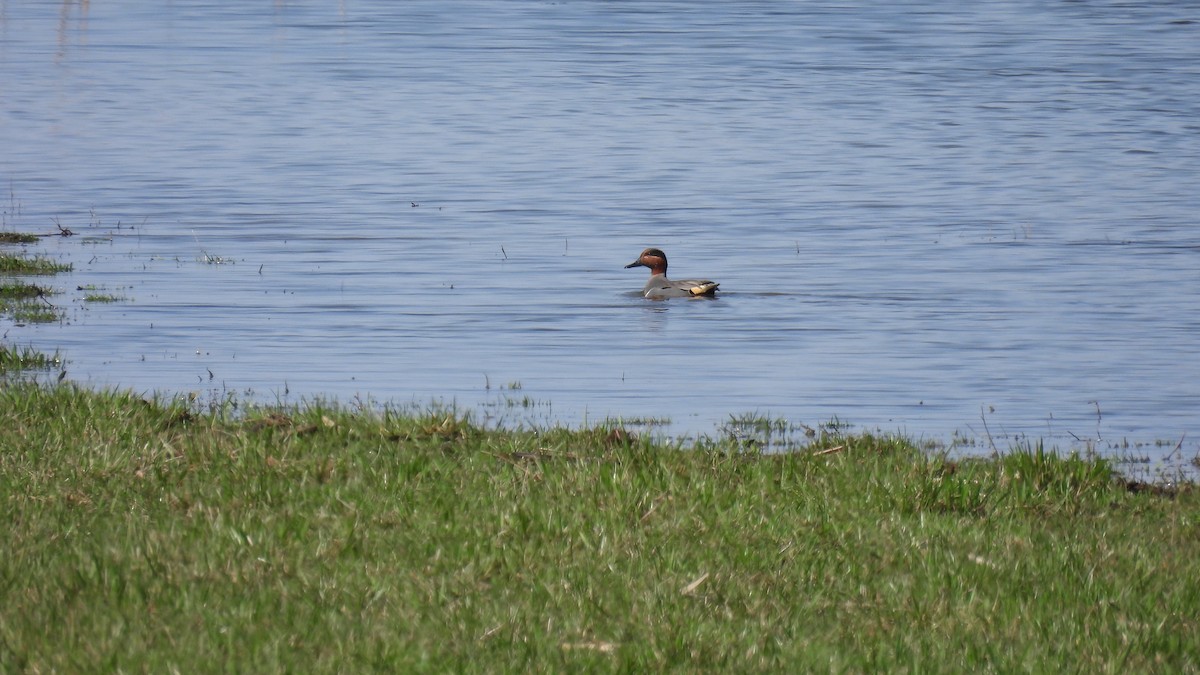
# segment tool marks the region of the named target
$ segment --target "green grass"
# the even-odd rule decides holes
[[[10,232],[0,232],[0,244],[27,244],[36,242],[40,239],[36,235],[24,233]]]
[[[61,311],[51,305],[44,298],[55,293],[52,289],[45,287],[18,281],[0,282],[0,316],[6,316],[16,323],[47,323],[57,321],[61,318]]]
[[[125,301],[128,298],[109,292],[105,287],[92,284],[78,286],[76,290],[85,292],[83,298],[84,302],[91,303],[113,303]]]
[[[52,290],[41,286],[20,282],[13,281],[9,282],[0,282],[0,301],[9,300],[21,300],[41,297],[52,293]]]
[[[0,344],[0,374],[30,370],[45,370],[60,366],[62,361],[58,354],[50,356],[29,347],[21,348]]]
[[[23,303],[6,307],[0,303],[0,311],[9,316],[16,324],[53,323],[62,319],[63,315],[57,308],[34,303]]]
[[[27,256],[25,255],[0,253],[0,273],[16,275],[48,275],[71,270],[72,266],[67,264],[58,263],[42,255]]]
[[[925,455],[901,438],[821,432],[805,450],[779,456],[742,452],[733,440],[688,450],[652,443],[619,429],[484,431],[450,410],[359,412],[324,404],[281,410],[203,410],[186,401],[146,401],[132,394],[18,384],[0,390],[0,672],[396,672],[657,671],[1174,672],[1200,670],[1200,498],[1195,490],[1131,493],[1103,462],[1059,457],[1034,447],[1001,460],[948,462]]]
[[[10,278],[0,280],[0,317],[7,317],[17,324],[36,323],[47,323],[61,320],[63,313],[45,299],[53,293],[51,289]],[[72,265],[59,263],[41,255],[12,254],[0,253],[0,275],[8,276],[51,275],[71,270]],[[12,233],[0,241],[2,243],[37,241],[37,236]]]

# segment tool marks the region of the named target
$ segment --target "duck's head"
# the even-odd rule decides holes
[[[667,258],[665,254],[662,250],[655,248],[646,248],[635,261],[625,266],[627,268],[642,266],[650,268],[652,274],[665,274],[667,269]]]

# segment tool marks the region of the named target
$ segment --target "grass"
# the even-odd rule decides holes
[[[47,323],[59,320],[62,313],[44,298],[55,293],[52,289],[46,287],[19,281],[0,282],[0,316],[7,316],[17,323]]]
[[[0,274],[21,275],[50,275],[71,270],[73,266],[56,262],[42,255],[26,256],[28,255],[0,253]]]
[[[42,255],[0,253],[0,318],[6,317],[17,324],[46,323],[63,320],[64,312],[50,303],[47,297],[55,293],[50,288],[24,282],[17,277],[52,275],[72,270],[72,265],[59,263]],[[0,237],[0,243],[28,243],[40,240],[36,235],[9,232]],[[123,299],[113,296],[109,298],[98,296],[90,300],[85,297],[85,301],[100,302],[114,302]],[[64,233],[69,231],[59,226]]]
[[[32,234],[13,232],[0,232],[0,244],[25,244],[34,243],[39,240],[38,236]]]
[[[0,343],[0,374],[4,374],[29,370],[46,370],[61,366],[62,360],[58,354],[51,356],[28,347],[24,348],[10,347]]]
[[[821,432],[806,450],[776,456],[740,451],[734,441],[688,450],[656,444],[620,429],[485,431],[452,411],[364,411],[323,404],[281,409],[200,408],[184,399],[160,402],[125,393],[20,383],[0,390],[0,607],[0,672],[95,671],[203,672],[464,671],[964,671],[1175,672],[1200,670],[1200,498],[1195,490],[1132,493],[1102,461],[1060,458],[1035,446],[1000,460],[949,462],[929,457],[901,438]]]
[[[61,312],[47,302],[45,297],[52,293],[51,289],[10,278],[15,276],[52,275],[72,269],[72,265],[59,263],[41,255],[35,255],[0,253],[0,274],[10,279],[0,279],[0,317],[6,316],[17,324],[54,322],[61,318]],[[30,238],[37,242],[37,236],[6,232],[5,238],[0,243],[25,243]]]
[[[87,303],[98,303],[103,304],[121,302],[127,300],[127,298],[110,292],[105,287],[92,284],[78,286],[76,290],[84,293],[83,300]]]
[[[18,325],[24,324],[51,323],[59,321],[63,318],[63,314],[58,308],[31,302],[17,304],[7,308],[0,303],[0,311],[7,315]]]
[[[40,297],[51,294],[53,291],[45,287],[21,282],[14,281],[10,282],[0,282],[0,301],[7,300],[20,300]]]

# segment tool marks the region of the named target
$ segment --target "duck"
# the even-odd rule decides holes
[[[666,275],[668,264],[666,254],[659,248],[645,248],[635,261],[625,266],[626,269],[641,266],[650,268],[650,276],[642,291],[644,298],[657,300],[678,297],[715,297],[719,284],[709,280],[669,280]]]

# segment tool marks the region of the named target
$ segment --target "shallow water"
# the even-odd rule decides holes
[[[671,436],[727,433],[731,416],[756,413],[799,427],[837,419],[860,428],[898,431],[969,453],[1044,439],[1049,446],[1102,450],[1175,471],[1200,452],[1200,368],[1197,357],[1200,271],[1200,13],[1176,3],[813,3],[513,2],[216,3],[0,2],[0,177],[7,191],[3,227],[51,233],[56,222],[78,233],[34,247],[75,264],[74,272],[54,279],[64,324],[2,326],[7,342],[63,350],[73,381],[162,392],[219,392],[271,401],[327,396],[422,404],[438,399],[507,423],[575,423],[652,418]],[[646,245],[667,250],[673,276],[715,278],[724,292],[718,300],[649,302],[637,295],[646,271],[622,269]],[[77,286],[98,286],[127,300],[113,304],[83,303]]]

